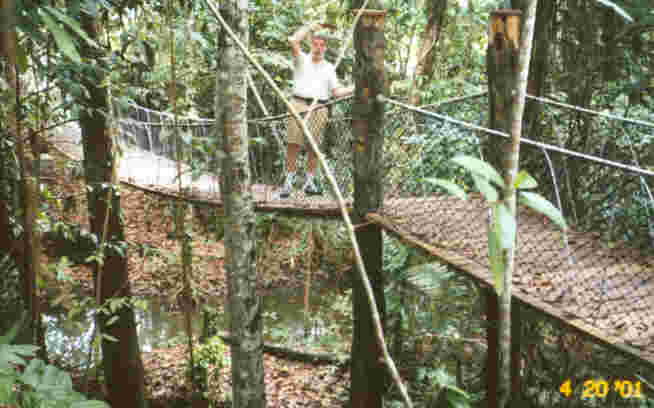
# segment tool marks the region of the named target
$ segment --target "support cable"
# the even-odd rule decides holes
[[[635,166],[632,166],[573,151],[548,144],[534,141],[526,138],[521,138],[521,142],[534,146],[592,161],[608,166],[647,176],[654,177],[654,171],[645,170]],[[507,133],[471,124],[443,115],[421,109],[386,97],[381,94],[377,96],[380,101],[390,103],[429,116],[456,124],[471,129],[480,131],[495,136],[501,136],[507,138],[511,137]]]

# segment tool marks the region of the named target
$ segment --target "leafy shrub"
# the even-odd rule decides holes
[[[222,388],[220,385],[220,377],[221,371],[226,367],[226,360],[225,355],[227,351],[227,347],[219,336],[209,337],[206,342],[194,346],[194,361],[193,374],[194,380],[204,394],[203,397],[215,402],[220,400],[222,393]]]
[[[96,400],[87,400],[85,396],[73,390],[71,377],[68,373],[52,365],[47,364],[34,356],[39,347],[32,345],[14,345],[10,344],[18,330],[18,324],[7,335],[0,337],[0,406],[8,406],[22,408],[106,408],[110,406],[104,402]],[[24,367],[21,373],[20,367]]]

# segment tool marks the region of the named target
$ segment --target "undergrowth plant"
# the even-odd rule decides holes
[[[0,405],[14,408],[109,408],[109,405],[102,401],[96,400],[89,400],[82,394],[73,390],[72,382],[70,374],[35,357],[39,346],[29,345],[15,345],[11,344],[19,330],[21,323],[19,322],[5,335],[0,337]]]
[[[466,169],[471,173],[475,186],[488,202],[491,212],[488,231],[488,253],[491,272],[494,279],[496,291],[500,295],[503,291],[503,283],[502,278],[505,272],[505,263],[502,251],[513,249],[517,232],[517,221],[514,215],[509,210],[501,193],[504,189],[504,181],[496,169],[486,162],[471,156],[460,155],[453,158],[452,162]],[[514,188],[518,192],[519,202],[546,216],[565,232],[567,228],[567,224],[561,212],[542,196],[536,193],[523,190],[532,189],[538,186],[536,180],[525,171],[520,171],[515,180]],[[462,187],[448,180],[432,178],[426,178],[425,181],[442,187],[449,193],[465,200],[468,196]]]

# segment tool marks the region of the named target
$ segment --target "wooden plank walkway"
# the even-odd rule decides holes
[[[521,208],[519,214],[518,247],[513,285],[514,298],[621,352],[638,358],[654,369],[654,263],[654,257],[651,252],[638,251],[624,246],[609,248],[601,243],[596,235],[571,232],[567,234],[567,249],[561,232],[544,217],[526,208]],[[488,205],[479,197],[464,201],[448,196],[387,200],[380,212],[368,215],[368,219],[379,224],[386,230],[413,245],[421,248],[483,284],[492,285],[487,258]]]
[[[654,262],[654,256],[625,246],[606,247],[595,234],[567,233],[567,246],[561,232],[542,216],[521,207],[519,217],[517,265],[513,283],[513,296],[525,305],[536,309],[564,323],[573,329],[621,352],[636,357],[654,369]],[[483,284],[492,285],[488,271],[487,248],[488,207],[481,198],[472,196],[468,201],[462,201],[450,196],[432,196],[421,198],[386,199],[380,211],[368,215],[368,219],[412,245],[419,247]],[[307,197],[299,190],[287,199],[278,199],[274,193],[276,186],[256,184],[252,191],[256,211],[320,217],[340,217],[340,211],[328,194],[318,197]],[[193,203],[218,208],[223,207],[216,189],[212,191],[192,187],[183,198]],[[180,197],[175,185],[140,185],[123,177],[122,182],[138,189],[176,199]],[[56,143],[69,157],[79,160],[79,148]]]

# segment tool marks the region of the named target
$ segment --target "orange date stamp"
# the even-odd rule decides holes
[[[583,387],[581,399],[606,398],[610,392],[617,393],[622,399],[639,399],[644,398],[640,381],[635,381],[624,379],[618,379],[610,381],[602,379],[588,379],[583,382]],[[574,386],[571,380],[567,379],[560,385],[559,390],[561,394],[568,398],[574,394]]]

